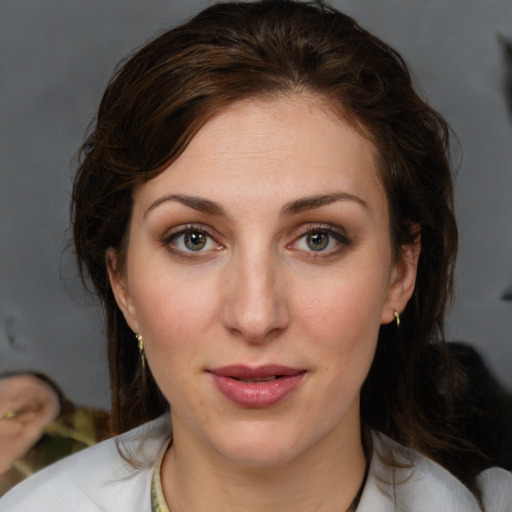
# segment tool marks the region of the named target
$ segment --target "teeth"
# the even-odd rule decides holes
[[[250,383],[269,382],[277,379],[277,377],[275,376],[270,376],[272,377],[260,378],[255,378],[251,379],[245,378],[239,378],[235,380],[237,380],[241,381],[239,382]]]

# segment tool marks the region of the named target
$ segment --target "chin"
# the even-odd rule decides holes
[[[252,468],[277,467],[287,464],[298,458],[308,450],[309,445],[314,443],[304,438],[304,432],[292,432],[284,428],[280,429],[274,424],[261,425],[256,422],[239,426],[235,429],[226,429],[220,439],[212,440],[214,449],[233,464]]]

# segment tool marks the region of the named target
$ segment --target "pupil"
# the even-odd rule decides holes
[[[324,233],[316,233],[314,234],[308,235],[307,240],[308,245],[312,250],[317,251],[323,250],[327,247],[329,240],[328,235]]]
[[[202,249],[206,244],[206,236],[202,233],[196,232],[191,233],[187,233],[185,236],[185,243],[186,247],[190,250],[195,251]]]

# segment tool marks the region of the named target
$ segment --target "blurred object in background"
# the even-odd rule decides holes
[[[512,41],[508,39],[504,36],[500,34],[497,36],[499,42],[502,46],[505,65],[505,74],[503,84],[503,88],[507,101],[509,112],[512,116]]]
[[[44,375],[35,373],[0,375],[0,495],[31,474],[56,461],[108,437],[108,412],[75,406],[62,392],[54,382]]]
[[[498,35],[498,40],[502,45],[505,64],[505,73],[503,87],[508,107],[509,113],[512,119],[512,41],[501,35]],[[503,293],[502,300],[508,301],[512,301],[512,282]]]
[[[459,342],[451,342],[446,345],[449,358],[449,367],[444,367],[438,354],[433,353],[438,350],[432,348],[429,357],[437,357],[440,362],[439,369],[439,375],[434,376],[434,380],[437,384],[439,395],[444,395],[443,391],[447,386],[454,387],[455,395],[455,401],[452,405],[454,413],[445,417],[451,417],[451,427],[457,435],[468,442],[486,456],[488,462],[487,467],[498,466],[512,471],[512,396],[491,371],[478,351],[467,343]]]

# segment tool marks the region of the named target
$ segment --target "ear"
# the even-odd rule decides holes
[[[414,291],[416,279],[418,262],[421,249],[420,233],[412,245],[405,245],[401,247],[391,272],[390,286],[388,292],[386,303],[383,309],[381,321],[382,324],[390,323],[395,320],[394,315],[395,312],[401,313],[405,308]]]
[[[127,323],[132,330],[136,333],[140,332],[139,325],[137,320],[136,311],[130,295],[126,275],[119,269],[118,255],[117,251],[111,247],[106,250],[106,264],[110,285],[114,295],[117,304],[124,316]]]

